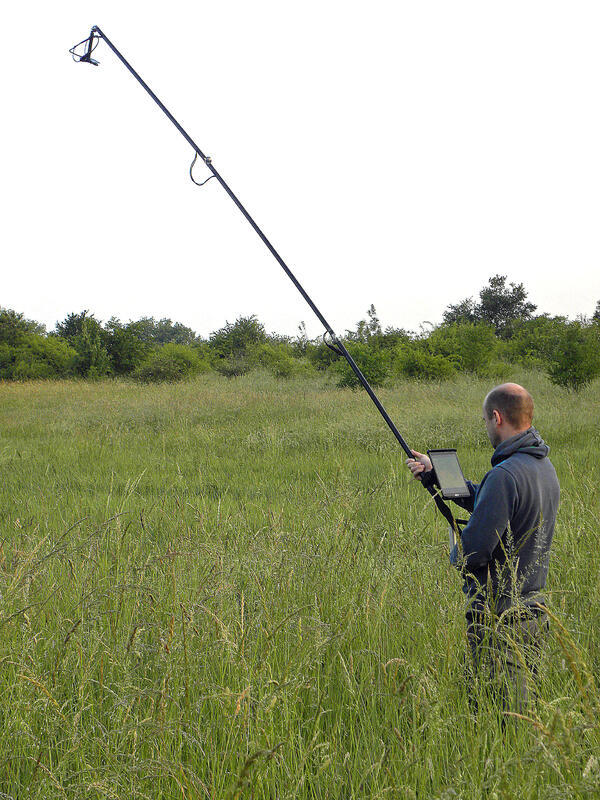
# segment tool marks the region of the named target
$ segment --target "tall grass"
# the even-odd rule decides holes
[[[598,383],[576,397],[558,390],[536,374],[520,376],[537,399],[536,423],[550,445],[563,490],[550,573],[551,638],[540,670],[538,701],[522,715],[504,715],[483,691],[476,718],[470,710],[463,680],[465,637],[460,579],[447,562],[447,533],[427,494],[409,481],[401,452],[362,393],[332,389],[315,379],[281,383],[257,373],[230,381],[210,374],[177,386],[138,387],[124,382],[0,384],[0,595],[0,798],[66,798],[572,798],[600,796],[600,705],[596,686],[600,667],[599,450],[600,444]],[[487,383],[462,379],[439,385],[408,383],[381,392],[382,400],[413,447],[458,446],[465,473],[477,477],[488,469],[490,450],[479,414]]]

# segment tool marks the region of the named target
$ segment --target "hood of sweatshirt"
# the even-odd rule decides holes
[[[516,453],[520,453],[527,454],[539,459],[547,457],[550,449],[538,432],[533,426],[528,429],[500,443],[495,449],[491,459],[492,466],[495,466]]]

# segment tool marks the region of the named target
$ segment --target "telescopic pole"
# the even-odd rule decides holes
[[[74,52],[78,44],[70,52],[80,61],[97,64],[90,56],[95,46],[95,39],[102,39],[168,118],[193,149],[230,197],[293,283],[324,327],[333,344],[329,346],[339,355],[344,357],[409,459],[414,457],[411,450],[373,390],[366,378],[343,343],[337,336],[328,322],[278,252],[212,163],[212,159],[204,153],[177,120],[106,35],[98,26],[92,26],[88,39],[79,44],[88,44],[84,56],[79,56]],[[455,529],[456,523],[448,506],[442,501],[434,487],[428,487],[428,491],[432,494],[440,511]]]
[[[275,248],[244,206],[215,167],[210,157],[206,156],[200,148],[172,114],[102,30],[97,26],[93,26],[89,37],[96,36],[104,40],[109,47],[121,62],[145,90],[177,129],[203,161],[244,216],[293,283],[319,320],[332,340],[334,346],[347,361],[362,385],[369,395],[407,456],[413,457],[412,452],[376,395],[360,369],[344,345],[336,335],[328,322]]]

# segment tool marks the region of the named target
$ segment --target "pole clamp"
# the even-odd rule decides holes
[[[210,179],[216,177],[213,173],[207,178],[203,181],[199,182],[193,176],[193,169],[196,162],[198,156],[198,152],[196,150],[195,153],[194,158],[190,166],[189,171],[190,178],[194,184],[198,186],[202,186],[206,184]],[[212,159],[208,156],[204,156],[204,161],[207,167],[210,167],[212,163]]]
[[[339,356],[343,358],[344,354],[339,346],[340,343],[338,337],[331,331],[326,331],[322,337],[323,343],[333,352]]]

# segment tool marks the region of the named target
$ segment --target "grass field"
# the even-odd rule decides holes
[[[447,530],[426,492],[409,480],[401,451],[364,393],[335,389],[317,381],[282,382],[257,374],[231,380],[208,374],[188,384],[142,387],[126,382],[0,384],[0,629],[0,798],[416,798],[600,798],[600,700],[594,681],[600,670],[600,409],[599,382],[575,397],[553,387],[540,375],[520,375],[537,402],[536,424],[549,445],[563,487],[547,596],[555,620],[539,680],[540,696],[528,719],[511,718],[503,729],[497,707],[482,694],[478,717],[471,715],[462,679],[465,642],[461,581],[447,561]],[[412,447],[455,446],[467,475],[478,478],[489,468],[490,450],[479,408],[490,383],[463,378],[439,385],[408,383],[381,392],[382,400]]]

